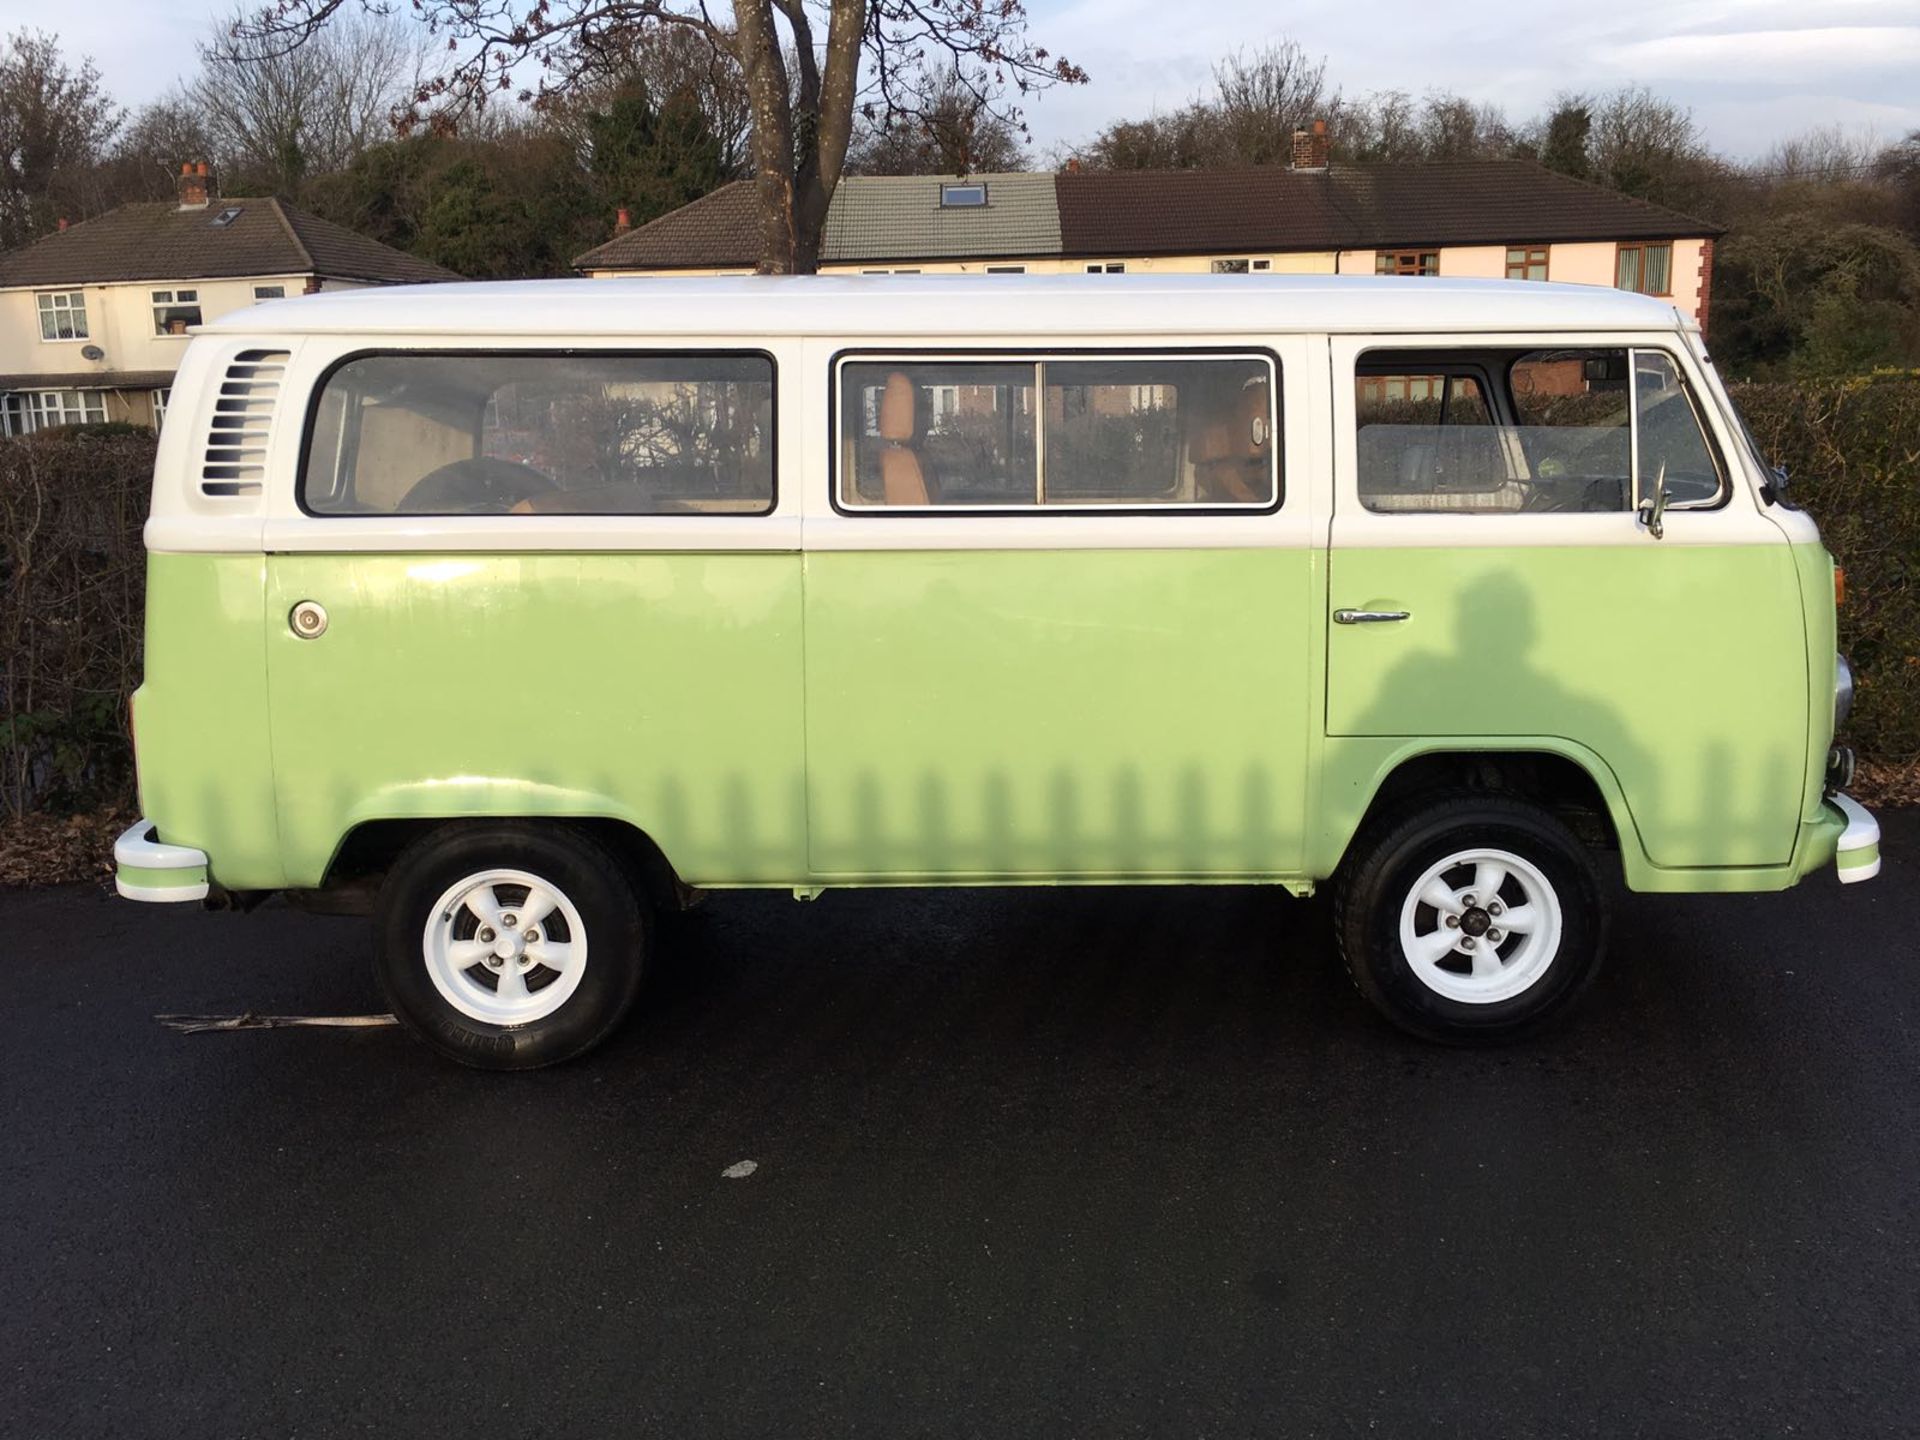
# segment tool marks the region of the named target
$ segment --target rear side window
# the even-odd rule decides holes
[[[418,352],[362,356],[331,370],[313,404],[301,480],[301,504],[318,515],[445,515],[766,513],[774,502],[774,364],[765,355],[569,355],[510,353],[455,355]]]
[[[1722,471],[1700,422],[1697,406],[1673,359],[1660,351],[1606,348],[1512,351],[1461,351],[1396,366],[1387,352],[1367,354],[1356,377],[1356,462],[1360,497],[1366,508],[1386,512],[1516,513],[1521,512],[1600,513],[1628,511],[1663,482],[1674,505],[1715,504],[1723,492]]]
[[[844,361],[839,370],[838,503],[846,509],[1269,508],[1280,499],[1276,370],[1268,357],[1117,356],[1029,359]]]

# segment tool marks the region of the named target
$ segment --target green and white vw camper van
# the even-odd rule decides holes
[[[1878,871],[1878,826],[1843,793],[1851,757],[1831,744],[1851,687],[1835,648],[1835,569],[1809,518],[1785,504],[1688,321],[1662,301],[1593,287],[1441,280],[1110,276],[580,281],[345,292],[259,306],[210,326],[187,349],[160,446],[151,520],[146,678],[134,701],[143,815],[117,847],[123,895],[244,905],[268,893],[373,915],[379,976],[401,1020],[457,1060],[521,1068],[580,1054],[631,1007],[652,943],[649,914],[714,888],[1125,883],[1332,886],[1339,946],[1361,990],[1398,1025],[1444,1041],[1508,1035],[1565,1012],[1601,962],[1610,876],[1641,892],[1778,890],[1832,864],[1845,881]]]

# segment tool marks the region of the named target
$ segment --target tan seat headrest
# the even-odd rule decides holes
[[[881,439],[894,442],[912,442],[916,437],[915,425],[916,401],[913,384],[903,372],[891,372],[886,380],[878,410],[878,428]]]

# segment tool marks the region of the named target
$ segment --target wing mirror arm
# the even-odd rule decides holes
[[[1670,493],[1665,482],[1665,464],[1663,463],[1658,474],[1652,496],[1642,501],[1638,509],[1639,518],[1654,539],[1662,539],[1664,535],[1664,515],[1670,499]]]

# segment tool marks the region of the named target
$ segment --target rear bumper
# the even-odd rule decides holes
[[[146,902],[190,902],[204,900],[209,893],[208,856],[201,850],[160,842],[152,823],[142,818],[121,835],[114,846],[116,891],[124,898]]]
[[[1823,807],[1837,812],[1843,823],[1836,845],[1834,859],[1838,877],[1842,883],[1854,883],[1874,878],[1880,871],[1880,829],[1873,815],[1857,802],[1841,792],[1826,796]]]

